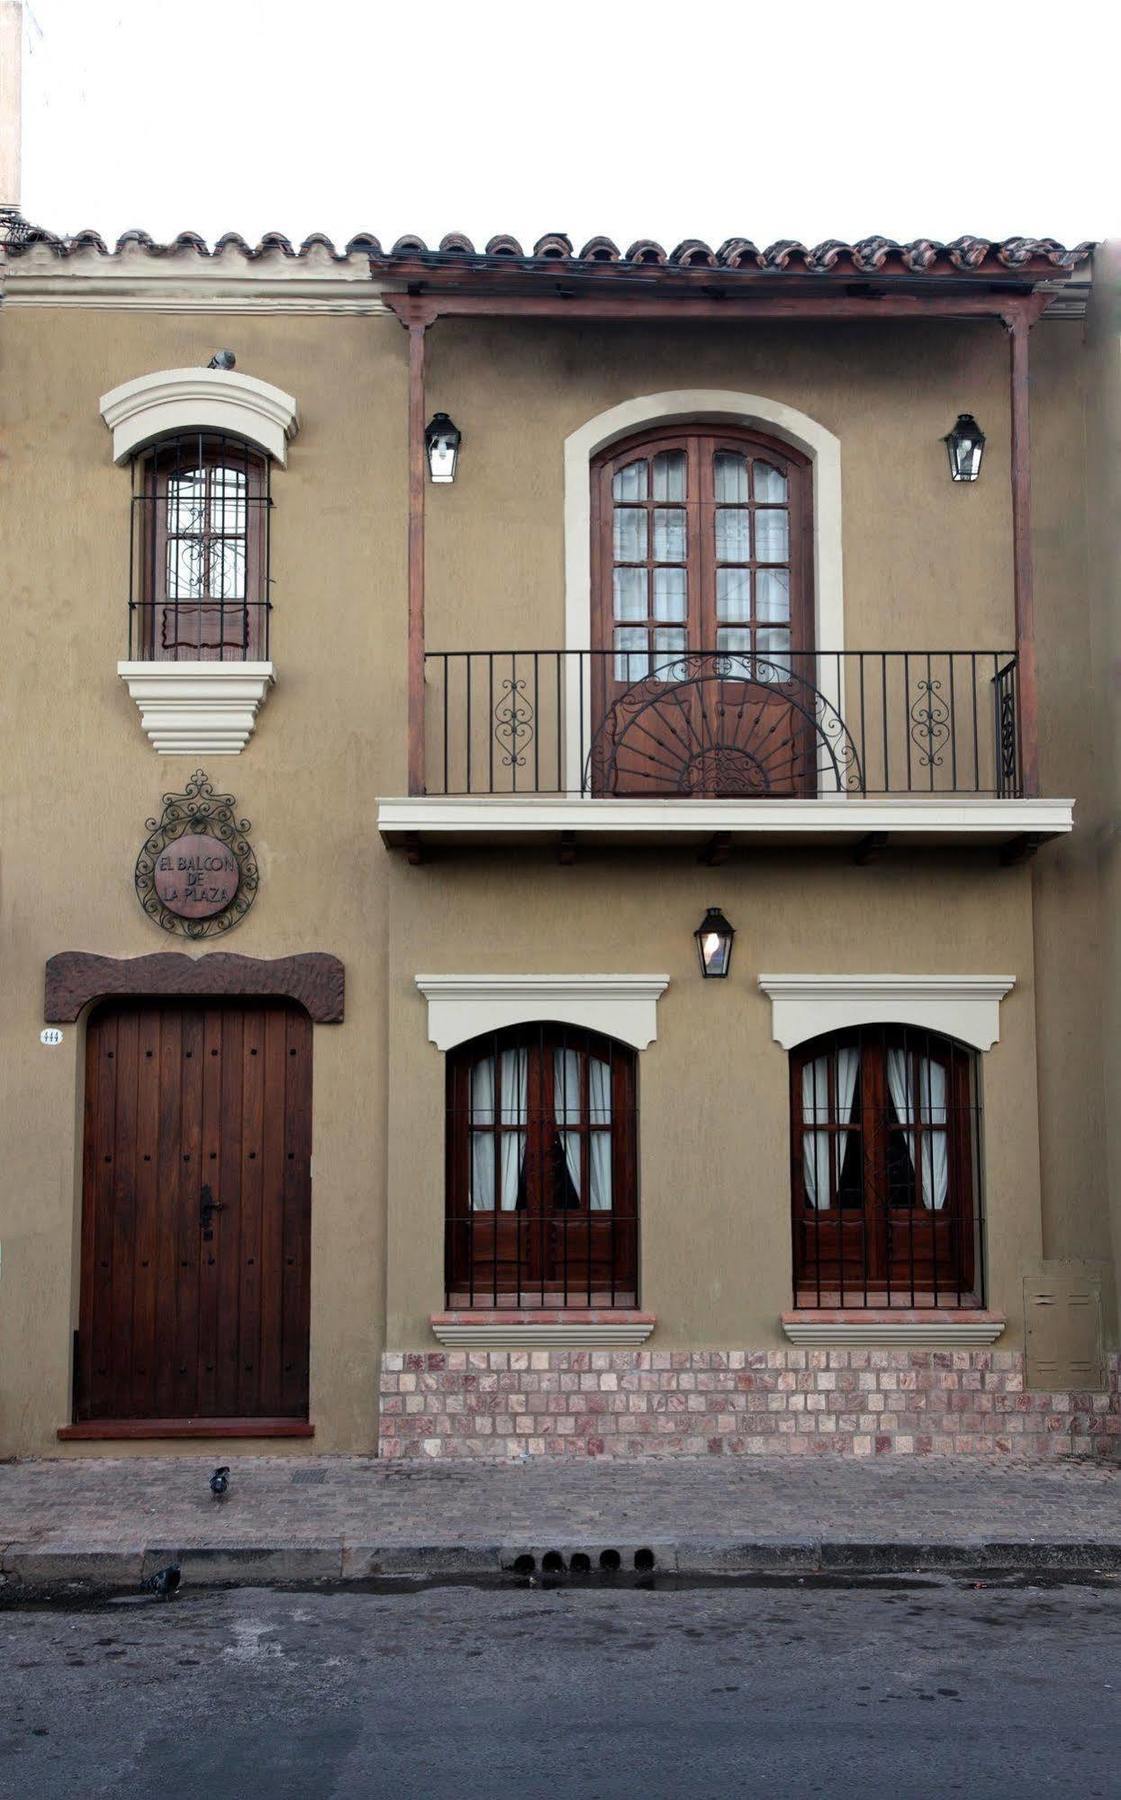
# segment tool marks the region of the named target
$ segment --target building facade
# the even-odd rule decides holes
[[[202,1441],[415,1455],[899,1452],[1116,1453],[1119,1414],[1110,898],[1115,530],[1117,334],[1112,256],[1035,241],[802,246],[539,244],[329,242],[57,239],[10,220],[0,315],[7,587],[1,1052],[6,1136],[0,1288],[0,1449],[89,1455]]]

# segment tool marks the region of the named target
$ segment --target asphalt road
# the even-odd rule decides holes
[[[915,1577],[830,1587],[795,1581],[674,1589],[439,1587],[413,1592],[188,1591],[172,1602],[122,1600],[89,1607],[0,1610],[0,1794],[27,1800],[111,1796],[166,1800],[314,1800],[390,1796],[400,1800],[548,1800],[768,1795],[773,1800],[859,1795],[861,1800],[1056,1795],[1116,1797],[1121,1789],[1121,1584],[1034,1586]]]

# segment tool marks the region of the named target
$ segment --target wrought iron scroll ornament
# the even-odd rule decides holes
[[[592,743],[584,779],[591,792],[659,793],[686,796],[766,797],[804,793],[861,791],[864,780],[854,739],[830,700],[782,659],[712,653],[688,653],[658,667],[625,690],[608,709]]]
[[[185,792],[164,794],[162,818],[146,820],[147,837],[138,856],[135,871],[136,892],[146,914],[165,930],[197,940],[226,932],[243,918],[255,900],[259,882],[256,860],[247,836],[251,821],[236,818],[234,795],[216,794],[204,771],[200,770],[187,782]]]
[[[918,695],[911,708],[911,737],[920,751],[919,764],[925,768],[942,767],[942,753],[950,739],[950,711],[943,696],[941,679],[920,679],[917,684]]]
[[[502,694],[494,710],[495,727],[494,732],[495,741],[503,752],[503,766],[524,767],[525,753],[533,741],[534,709],[526,694],[526,680],[505,678],[502,683]]]

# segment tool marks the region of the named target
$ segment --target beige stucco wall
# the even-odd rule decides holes
[[[258,957],[326,948],[347,965],[347,1022],[315,1029],[311,1386],[318,1447],[368,1449],[374,1440],[373,1373],[381,1343],[384,1242],[385,1054],[382,1009],[388,859],[373,829],[375,793],[404,776],[405,387],[400,328],[385,319],[181,319],[131,314],[11,311],[0,316],[1,557],[6,579],[3,813],[0,830],[3,921],[0,1086],[3,1098],[2,1274],[0,1278],[0,1447],[9,1452],[55,1449],[54,1429],[69,1418],[70,1332],[76,1320],[80,1199],[75,1152],[83,1030],[67,1026],[61,1048],[41,1047],[43,964],[54,951],[82,948],[116,956],[186,948],[143,917],[131,884],[135,857],[164,790],[181,789],[199,760],[156,756],[114,666],[125,650],[129,472],[114,468],[97,398],[113,384],[147,370],[204,362],[219,344],[232,344],[241,367],[297,395],[303,412],[297,452],[273,478],[273,652],[279,679],[245,754],[203,762],[216,786],[232,790],[251,829],[262,881],[257,902],[239,929],[215,946]]]
[[[996,869],[992,856],[903,857],[873,869],[856,869],[832,856],[750,853],[718,870],[701,871],[685,856],[590,853],[570,869],[526,852],[513,869],[504,855],[460,857],[452,879],[438,867],[394,867],[391,883],[389,1240],[388,1341],[410,1349],[430,1343],[429,1315],[442,1307],[444,1056],[427,1040],[427,1008],[414,983],[415,972],[497,973],[610,971],[670,974],[670,985],[658,1005],[658,1039],[638,1056],[643,1306],[657,1313],[659,1347],[781,1343],[778,1315],[791,1304],[788,1056],[772,1037],[770,1001],[757,988],[758,972],[854,971],[1015,974],[1017,987],[1001,1006],[1001,1043],[982,1058],[990,1303],[1009,1313],[1008,1347],[1019,1344],[1022,1259],[1040,1254],[1030,884],[1025,872]],[[737,929],[732,976],[720,984],[701,980],[692,933],[709,903],[721,906]]]
[[[588,857],[569,870],[529,851],[446,856],[416,870],[382,849],[374,828],[375,796],[405,790],[405,334],[391,318],[189,317],[26,308],[0,314],[0,565],[6,570],[4,807],[0,827],[2,1186],[0,1190],[0,1452],[48,1451],[69,1412],[70,1334],[77,1315],[81,1027],[53,1051],[40,1047],[43,963],[70,947],[119,956],[180,947],[140,915],[131,875],[146,820],[195,764],[153,754],[114,667],[125,641],[128,474],[113,467],[98,395],[143,371],[202,363],[220,343],[233,345],[241,368],[297,395],[302,429],[273,485],[274,656],[280,677],[246,753],[205,765],[252,821],[262,889],[250,916],[221,946],[256,957],[326,948],[347,964],[347,1022],[315,1030],[311,1409],[320,1450],[373,1446],[377,1357],[381,1344],[422,1345],[441,1294],[443,1072],[412,979],[418,969],[668,970],[657,1044],[642,1055],[643,1290],[666,1344],[771,1343],[790,1289],[786,1062],[753,979],[760,968],[1012,972],[1000,1046],[983,1059],[991,1292],[1018,1342],[1019,1268],[1044,1248],[1036,1146],[1034,967],[1040,930],[1027,871],[999,869],[991,852],[900,857],[861,871],[835,855],[766,852],[702,873],[687,853]],[[582,330],[440,323],[431,334],[429,408],[450,410],[465,434],[456,485],[428,493],[429,644],[436,648],[563,642],[563,440],[587,418],[636,393],[703,385],[772,394],[819,420],[842,441],[847,643],[875,647],[1011,644],[1005,340],[997,327],[933,325]],[[740,930],[734,979],[717,987],[695,978],[692,931],[706,903],[722,903]],[[991,434],[982,482],[952,487],[939,437],[968,408]],[[1047,393],[1059,442],[1076,429],[1063,361],[1078,351],[1075,335],[1056,348]],[[1085,1047],[1066,1024],[1043,1074],[1062,1105]],[[1052,508],[1055,567],[1075,558],[1081,526],[1060,491]],[[1076,1217],[1094,1219],[1093,1157],[1086,1152]],[[1063,793],[1071,754],[1056,727],[1053,767]],[[1057,1017],[1067,1003],[1061,979],[1049,974]],[[1060,1221],[1065,1243],[1100,1239]],[[1069,929],[1053,906],[1044,935]]]
[[[1084,523],[1087,487],[1096,474],[1087,459],[1085,402],[1094,385],[1083,347],[1083,324],[1057,321],[1038,326],[1032,336],[1032,399],[1037,653],[1040,672],[1040,771],[1043,792],[1075,796],[1077,829],[1067,840],[1045,847],[1032,864],[1039,1013],[1039,1064],[1044,1246],[1048,1258],[1110,1258],[1109,1224],[1103,1199],[1102,964],[1098,867],[1103,819],[1100,728],[1094,705],[1091,585],[1097,574]],[[1108,1314],[1114,1304],[1107,1277],[1104,1305]]]

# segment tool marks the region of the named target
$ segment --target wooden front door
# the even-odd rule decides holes
[[[311,1084],[311,1019],[290,1002],[246,1000],[191,1003],[115,1002],[99,1006],[87,1027],[81,1297],[75,1384],[75,1421],[303,1421],[308,1411]]]
[[[642,795],[737,797],[814,792],[816,679],[812,593],[812,471],[807,459],[789,447],[751,433],[707,426],[684,432],[648,434],[606,454],[592,472],[593,644],[590,782],[597,792]]]

